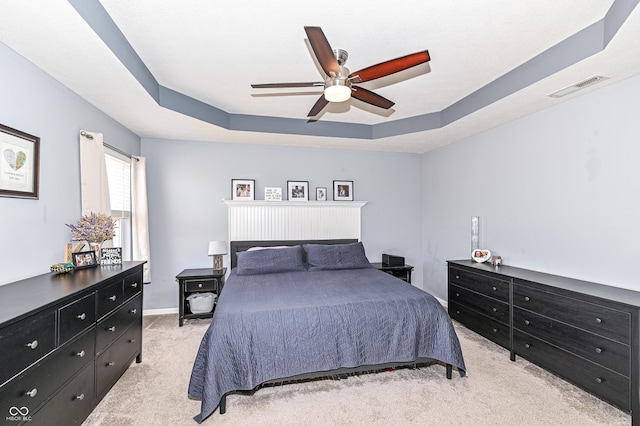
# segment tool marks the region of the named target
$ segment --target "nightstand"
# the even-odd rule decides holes
[[[395,266],[387,266],[382,264],[378,262],[379,263],[370,263],[377,269],[399,278],[407,283],[411,283],[411,271],[415,268],[411,265]]]
[[[187,298],[190,294],[211,292],[219,296],[224,285],[225,274],[227,269],[218,270],[214,270],[210,268],[202,268],[198,269],[185,269],[175,277],[179,284],[179,326],[182,327],[185,319],[206,318],[212,317],[215,309],[215,304],[212,311],[207,313],[192,313],[187,305]]]

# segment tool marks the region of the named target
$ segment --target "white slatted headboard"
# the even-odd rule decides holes
[[[223,200],[228,207],[229,235],[229,241],[262,240],[292,240],[337,239],[352,238],[360,240],[361,234],[361,208],[367,203],[363,201],[336,202],[332,201],[309,201],[305,202],[285,201],[239,201]]]

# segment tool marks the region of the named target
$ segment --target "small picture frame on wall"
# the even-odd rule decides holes
[[[232,179],[232,200],[251,201],[255,200],[255,180],[251,179]]]
[[[81,252],[72,253],[72,262],[76,270],[77,269],[81,269],[95,267],[97,266],[97,261],[95,251],[85,251]]]
[[[39,199],[39,156],[40,138],[0,124],[0,151],[2,155],[0,162],[0,196],[18,198]]]
[[[333,180],[333,201],[354,201],[353,181],[339,180]]]
[[[316,187],[316,200],[319,201],[326,201],[327,199],[327,188],[325,187]]]
[[[289,201],[309,201],[309,181],[287,181],[287,192]]]

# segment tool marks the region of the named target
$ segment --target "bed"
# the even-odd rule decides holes
[[[273,241],[231,242],[231,272],[219,297],[212,321],[201,342],[192,371],[188,392],[190,398],[201,400],[201,411],[193,418],[200,424],[219,407],[220,415],[226,412],[226,394],[253,390],[266,384],[340,375],[411,365],[439,362],[446,365],[447,378],[451,378],[453,366],[464,377],[466,370],[458,339],[448,314],[433,296],[399,279],[378,270],[368,263],[362,244],[356,240],[314,240],[310,241]]]

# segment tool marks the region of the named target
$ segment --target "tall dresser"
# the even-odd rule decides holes
[[[634,291],[507,266],[498,267],[469,260],[448,261],[448,295],[450,316],[464,325],[509,350],[512,362],[521,356],[632,415],[632,425],[640,426],[640,293]]]
[[[124,262],[123,265],[101,266],[58,275],[51,273],[0,286],[0,410],[5,424],[20,425],[80,425],[133,361],[141,362],[142,322],[142,262]]]

